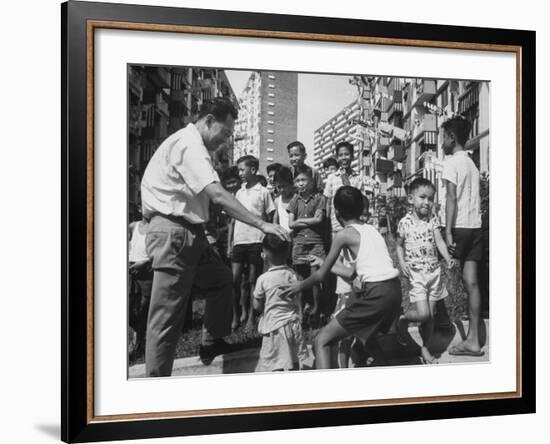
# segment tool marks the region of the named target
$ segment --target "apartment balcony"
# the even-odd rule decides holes
[[[156,102],[156,108],[157,112],[167,117],[169,116],[169,105],[167,101],[167,97],[164,93],[160,93],[157,95]]]
[[[131,106],[129,114],[129,130],[131,134],[137,137],[141,136],[141,129],[144,127],[145,123],[141,118],[142,110],[140,106]]]
[[[460,114],[464,114],[473,107],[478,106],[479,102],[479,84],[475,82],[470,82],[469,88],[465,92],[463,95],[458,98],[458,111]]]
[[[389,160],[378,158],[379,159],[375,159],[375,170],[376,172],[385,174],[392,173],[394,170],[394,162]]]
[[[376,102],[375,106],[379,111],[383,113],[387,111],[390,107],[392,103],[392,100],[391,100],[387,97],[381,95],[378,101]]]
[[[397,188],[401,188],[403,185],[403,179],[401,173],[402,172],[395,172],[395,174],[388,176],[386,184],[387,184],[388,191],[389,190]]]
[[[403,98],[402,92],[401,90],[397,90],[393,92],[393,99],[392,103],[387,112],[388,114],[388,121],[392,117],[397,113],[403,113],[403,102],[402,98]]]
[[[141,71],[137,71],[131,68],[129,71],[128,81],[129,89],[130,93],[134,94],[138,99],[138,100],[142,100],[143,90],[146,82],[143,74]]]
[[[404,113],[407,114],[414,108],[423,106],[424,102],[428,102],[435,96],[437,91],[436,86],[436,80],[423,80],[417,84],[408,84],[403,92]]]
[[[145,140],[149,140],[157,138],[156,137],[156,130],[154,126],[148,126],[150,127],[146,127],[142,128],[141,133],[141,138]]]
[[[436,92],[436,80],[424,80],[416,86],[415,97],[416,95],[416,100],[413,101],[413,106],[423,106],[423,103],[429,101],[435,96]]]
[[[426,114],[420,118],[420,125],[413,125],[412,137],[412,141],[416,141],[421,142],[428,145],[435,145],[437,142],[437,127],[436,116],[432,114]]]
[[[398,162],[402,162],[406,157],[406,151],[404,146],[400,144],[392,144],[388,150],[388,159],[391,160]]]
[[[171,90],[171,100],[174,101],[180,102],[186,104],[188,95],[188,93],[186,89],[179,89],[177,90]]]
[[[170,73],[168,69],[164,68],[155,68],[149,67],[145,69],[149,80],[156,85],[157,88],[170,88]]]
[[[380,153],[387,153],[387,151],[390,145],[390,138],[381,136],[378,140],[378,143],[376,151]]]

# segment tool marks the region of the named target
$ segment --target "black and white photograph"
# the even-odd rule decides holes
[[[129,379],[295,371],[312,372],[321,369],[367,369],[384,366],[434,366],[490,363],[489,225],[491,142],[491,81],[480,79],[433,78],[361,73],[337,74],[174,65],[127,64],[127,217],[128,223],[127,320],[127,358]]]

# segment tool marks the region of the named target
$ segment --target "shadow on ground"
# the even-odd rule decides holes
[[[59,440],[60,438],[60,425],[58,424],[35,424],[35,429],[43,433],[43,434],[55,439],[55,440]]]

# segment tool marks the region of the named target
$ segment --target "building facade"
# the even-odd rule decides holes
[[[444,121],[454,114],[459,114],[468,119],[472,126],[470,137],[465,147],[482,174],[489,171],[490,84],[486,82],[454,80],[414,79],[382,76],[378,77],[362,77],[361,95],[356,101],[346,107],[329,121],[314,132],[314,160],[316,168],[321,169],[323,161],[334,154],[334,146],[343,139],[353,143],[356,151],[353,167],[362,170],[366,180],[366,190],[382,196],[402,196],[405,192],[405,186],[417,177],[424,177],[432,181],[439,191],[442,186],[441,176],[444,154],[442,148],[443,133],[441,127]],[[362,166],[359,165],[359,152],[363,150]]]
[[[128,66],[128,132],[129,208],[131,218],[137,217],[137,206],[140,202],[140,183],[147,164],[157,148],[166,137],[190,123],[197,120],[199,109],[203,101],[216,97],[228,97],[238,106],[236,97],[224,71],[215,69],[141,66],[132,65]],[[230,146],[223,147],[215,153],[214,160],[218,167],[230,163],[233,157],[231,140]]]
[[[361,119],[360,101],[353,101],[316,130],[314,132],[314,146],[313,150],[314,164],[314,168],[321,173],[324,179],[326,175],[323,169],[323,162],[330,157],[335,157],[335,148],[336,144],[342,141],[347,141],[353,143],[355,150],[355,156],[351,167],[358,170],[359,161],[359,157],[358,153],[363,135],[362,127],[357,122]]]
[[[288,164],[286,147],[289,143],[297,139],[297,99],[298,73],[264,71],[251,74],[239,100],[239,117],[235,126],[235,139],[233,155],[233,161],[244,155],[252,155],[258,158],[260,163],[260,174],[266,174],[266,166],[274,162]]]

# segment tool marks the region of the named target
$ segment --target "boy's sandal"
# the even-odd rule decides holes
[[[422,356],[419,357],[422,364],[423,365],[434,365],[439,364],[439,360],[437,358],[433,358],[433,360],[428,360]]]

